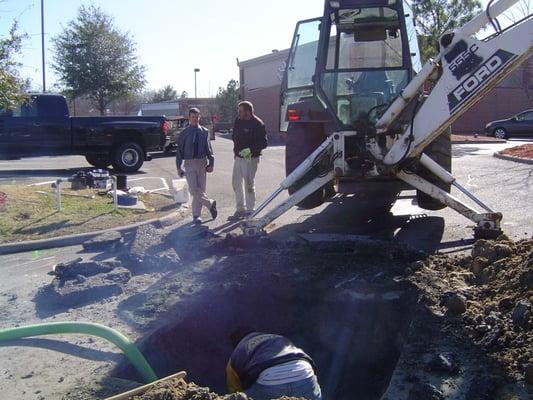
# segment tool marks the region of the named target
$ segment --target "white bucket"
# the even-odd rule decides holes
[[[171,183],[171,192],[177,204],[178,203],[188,203],[190,198],[188,187],[188,185],[185,178],[181,178],[179,179],[173,179]]]

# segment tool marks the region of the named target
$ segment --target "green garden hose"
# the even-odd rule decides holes
[[[147,383],[153,382],[158,379],[155,373],[142,354],[132,342],[125,336],[119,332],[106,326],[100,324],[83,322],[54,322],[7,329],[0,329],[0,341],[18,339],[28,337],[55,334],[83,334],[100,337],[116,345],[126,356]]]

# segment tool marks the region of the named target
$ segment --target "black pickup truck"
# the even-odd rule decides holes
[[[164,149],[170,140],[168,136],[168,123],[163,116],[87,117],[70,117],[65,97],[58,95],[40,94],[30,96],[15,110],[0,110],[0,160],[15,159],[26,157],[68,155],[84,155],[90,164],[99,168],[105,168],[111,165],[119,172],[133,172],[139,170],[144,162],[150,160],[149,152]]]

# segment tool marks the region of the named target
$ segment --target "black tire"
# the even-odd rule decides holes
[[[424,152],[442,167],[451,173],[451,130],[449,129],[446,133],[442,134],[439,138],[432,142]],[[428,210],[439,210],[444,208],[447,206],[421,191],[417,190],[417,200],[419,207]],[[451,188],[451,185],[444,182],[439,179],[432,173],[421,165],[418,170],[418,174],[423,178],[449,193]]]
[[[175,146],[169,145],[170,146],[166,146],[163,151],[165,155],[173,155],[175,153],[176,149],[176,147]]]
[[[507,130],[501,127],[498,127],[494,129],[493,134],[495,138],[503,139],[507,139],[509,137]]]
[[[364,193],[364,195],[359,201],[359,208],[365,217],[367,221],[371,221],[374,227],[384,226],[388,226],[393,219],[393,215],[390,211],[394,204],[400,192],[393,184],[389,185],[385,184],[374,183],[372,186],[368,186]]]
[[[111,164],[111,160],[109,155],[107,154],[87,154],[85,157],[88,163],[95,167],[100,169],[104,169],[106,168]]]
[[[285,156],[286,154],[286,174],[287,176],[301,164],[326,138],[322,124],[312,123],[290,123],[287,132],[287,138]],[[300,202],[298,206],[304,209],[311,209],[319,206],[324,203],[325,197],[325,189],[324,187],[311,194]],[[293,194],[316,176],[316,171],[309,171],[303,178],[294,185],[289,188],[289,193]]]
[[[140,145],[134,142],[128,142],[119,145],[113,150],[112,157],[112,164],[114,169],[120,172],[135,172],[139,170],[144,163],[145,155],[144,151]]]

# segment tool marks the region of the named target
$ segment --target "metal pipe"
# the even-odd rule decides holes
[[[486,10],[484,10],[471,20],[461,27],[455,30],[455,32],[462,36],[472,36],[484,27],[490,22],[487,16]],[[493,4],[489,9],[489,13],[492,18],[496,18],[501,14],[506,11],[520,0],[500,0]]]
[[[272,201],[284,190],[283,187],[278,187],[279,188],[269,196],[266,200],[262,202],[250,216],[249,219],[253,218],[257,215]]]
[[[200,72],[200,69],[199,68],[195,68],[194,70],[195,84],[195,99],[197,99],[197,72]]]
[[[456,181],[455,182],[454,180],[453,185],[454,186],[468,197],[478,205],[487,211],[491,213],[495,212],[472,194],[465,188],[462,186]]]
[[[56,205],[57,211],[62,211],[61,198],[60,187],[62,180],[63,179],[57,179],[55,183],[56,187]]]
[[[45,49],[44,28],[44,0],[41,0],[41,27],[42,33],[41,31],[42,41],[42,71],[43,89],[43,93],[47,92],[46,91],[45,69]]]
[[[287,189],[307,173],[312,166],[316,159],[322,152],[326,151],[328,147],[332,145],[332,141],[337,133],[330,136],[310,155],[294,170],[281,182],[279,187],[263,202],[256,209],[249,219],[253,218],[278,196],[282,191]]]
[[[386,131],[392,122],[396,119],[409,103],[414,96],[418,95],[426,80],[432,75],[439,65],[440,56],[434,60],[432,59],[428,60],[422,69],[401,92],[401,93],[387,109],[381,118],[377,121],[376,126],[378,132],[382,132]]]
[[[420,163],[445,183],[451,184],[455,181],[455,177],[454,177],[440,165],[428,156],[423,153],[420,159]]]
[[[117,180],[116,176],[113,175],[110,177],[112,181],[113,198],[114,206],[114,210],[116,211],[118,207],[117,188]]]

